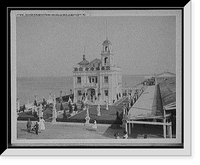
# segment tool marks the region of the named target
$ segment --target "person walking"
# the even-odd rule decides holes
[[[114,134],[115,139],[120,139],[119,133],[115,133],[117,134]]]
[[[75,102],[74,107],[75,114],[79,113],[78,112],[77,104]]]
[[[27,131],[30,132],[31,130],[32,122],[30,120],[30,118],[29,118],[26,125],[27,127]]]
[[[69,109],[69,113],[72,113],[72,105],[70,101],[69,101],[68,105]]]
[[[37,135],[38,135],[39,125],[37,121],[36,120],[35,129]]]
[[[97,130],[97,123],[95,119],[94,122],[94,123],[92,127],[93,130]]]
[[[131,100],[131,107],[132,107],[134,103],[133,102],[133,97]]]

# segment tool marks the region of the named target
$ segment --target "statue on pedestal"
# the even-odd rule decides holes
[[[86,126],[90,124],[89,121],[90,121],[89,112],[89,107],[87,105],[86,111],[86,115],[85,119],[86,121],[84,125]]]
[[[43,117],[43,108],[41,103],[39,109],[38,114],[39,118]]]
[[[57,114],[56,107],[56,103],[55,94],[54,97],[53,105],[52,118],[52,123],[56,123]]]
[[[69,115],[74,116],[75,114],[75,110],[74,112],[75,107],[74,103],[72,103],[71,108],[71,114]]]
[[[100,104],[98,102],[97,109],[97,116],[101,116],[100,108]]]

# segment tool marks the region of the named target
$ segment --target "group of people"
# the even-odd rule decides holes
[[[124,134],[122,138],[124,139],[128,139],[128,135],[126,131],[124,131]],[[115,133],[114,135],[115,139],[120,139],[120,137],[119,133]]]
[[[72,102],[68,102],[69,112],[71,114],[77,114],[78,113],[78,109],[77,104]]]
[[[45,120],[41,117],[38,122],[37,120],[36,122],[33,126],[32,124],[32,120],[31,122],[30,117],[28,120],[26,125],[27,129],[27,132],[30,133],[32,131],[36,133],[38,136],[38,133],[45,130]]]

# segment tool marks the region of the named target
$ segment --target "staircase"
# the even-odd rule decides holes
[[[128,97],[126,96],[124,97],[123,97],[119,100],[117,101],[112,105],[117,106],[118,106],[124,102]]]

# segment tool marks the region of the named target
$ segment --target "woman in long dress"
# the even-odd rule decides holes
[[[45,130],[45,121],[41,116],[39,123],[40,129],[41,131]]]
[[[128,139],[128,135],[126,131],[124,131],[124,134],[123,139]]]
[[[95,119],[94,122],[94,123],[92,127],[93,130],[97,130],[97,123]]]

